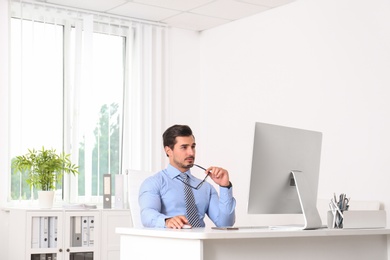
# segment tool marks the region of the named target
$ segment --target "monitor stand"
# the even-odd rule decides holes
[[[304,223],[303,229],[317,229],[322,227],[322,222],[318,211],[316,206],[317,202],[316,196],[313,195],[311,188],[308,184],[302,171],[292,171],[291,173],[294,179],[301,207],[304,219]]]
[[[322,222],[316,206],[317,200],[308,184],[302,171],[295,170],[291,172],[290,186],[295,186],[297,191],[302,211],[304,219],[304,225],[300,224],[289,225],[285,225],[269,226],[270,229],[275,230],[300,230],[317,229],[322,228]]]

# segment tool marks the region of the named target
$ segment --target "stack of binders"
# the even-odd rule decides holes
[[[77,253],[71,253],[70,256],[70,260],[93,260],[93,253],[91,252],[79,252]]]
[[[56,260],[57,258],[56,254],[34,254],[36,255],[31,255],[31,260]]]
[[[94,229],[95,225],[93,216],[74,216],[76,217],[72,217],[71,226],[71,243],[72,247],[89,247],[94,246]]]
[[[53,248],[57,247],[57,222],[58,218],[55,216],[44,216],[40,217],[32,217],[32,237],[31,242],[32,240],[31,248]]]

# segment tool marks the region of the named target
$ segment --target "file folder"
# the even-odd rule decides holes
[[[52,248],[56,248],[57,246],[57,227],[58,217],[54,216],[50,217],[49,218],[49,247]]]
[[[109,174],[104,174],[103,177],[103,208],[111,208],[111,175]]]
[[[72,246],[74,247],[78,247],[82,246],[82,242],[81,238],[82,232],[82,227],[81,218],[80,216],[76,216],[71,219],[73,220],[72,227]]]
[[[87,216],[83,216],[81,220],[82,220],[82,245],[83,247],[87,247],[89,244],[89,218]]]
[[[95,237],[94,232],[95,220],[93,216],[90,216],[89,219],[89,244],[87,245],[92,246],[94,246],[94,235]]]
[[[31,256],[31,260],[40,260],[40,255],[36,254],[32,255]]]
[[[115,208],[120,209],[124,209],[125,207],[125,186],[124,188],[125,182],[125,175],[120,174],[116,174],[115,177]]]
[[[48,221],[49,217],[45,216],[41,217],[40,218],[40,248],[48,248],[49,246],[49,225]]]
[[[84,260],[85,258],[84,257],[84,253],[74,253],[74,260]]]
[[[57,255],[55,254],[34,254],[32,255],[31,256],[31,260],[55,260],[57,259]]]
[[[32,225],[31,242],[31,248],[39,248],[40,244],[40,217],[32,217]],[[36,259],[39,260],[39,259],[40,258]]]

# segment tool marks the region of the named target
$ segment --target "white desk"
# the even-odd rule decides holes
[[[342,230],[328,229],[297,231],[258,229],[242,229],[233,231],[215,230],[208,228],[184,230],[136,228],[117,228],[116,232],[120,234],[120,260],[139,259],[153,260],[157,259],[166,260],[184,259],[189,260],[222,260],[281,259],[292,259],[341,260],[365,260],[369,259],[382,260],[388,259],[387,250],[387,238],[390,233],[390,229],[356,229]]]

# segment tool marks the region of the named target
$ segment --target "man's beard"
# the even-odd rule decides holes
[[[194,165],[194,163],[190,163],[186,164],[179,162],[175,160],[176,164],[180,167],[185,169],[189,169],[193,167]],[[194,161],[194,157],[190,157],[193,159]]]

